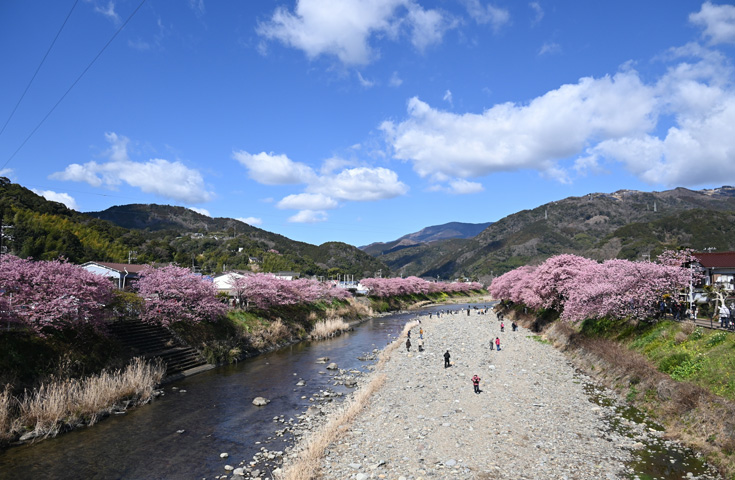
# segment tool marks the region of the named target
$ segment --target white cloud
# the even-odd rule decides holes
[[[385,122],[380,126],[392,146],[396,158],[412,162],[415,171],[422,176],[442,173],[448,176],[464,178],[483,176],[495,172],[533,168],[558,178],[557,161],[580,153],[590,142],[650,131],[655,126],[656,104],[652,89],[642,83],[635,72],[628,71],[600,79],[583,78],[576,84],[564,85],[524,105],[509,103],[496,105],[480,114],[471,113],[455,114],[435,109],[415,97],[410,100],[408,106],[409,118],[399,123]]]
[[[278,7],[268,21],[259,23],[257,33],[266,39],[279,41],[285,45],[301,50],[311,59],[324,55],[335,56],[345,65],[365,65],[376,59],[379,55],[370,44],[373,38],[385,38],[398,40],[403,32],[409,35],[412,43],[418,50],[424,50],[427,46],[441,42],[443,34],[455,24],[448,20],[437,10],[425,10],[415,0],[297,0],[294,12],[284,7]],[[265,53],[265,46],[260,51]]]
[[[449,21],[437,10],[426,10],[414,3],[410,3],[409,6],[408,20],[411,26],[411,40],[413,45],[420,51],[425,50],[428,46],[441,43],[444,33],[449,29],[454,27],[454,23]]]
[[[13,171],[12,169],[8,168],[3,168],[5,169],[0,169],[0,176],[9,176]]]
[[[490,4],[483,6],[479,0],[462,0],[470,16],[479,24],[490,24],[495,32],[499,31],[503,26],[509,23],[510,19],[510,15],[508,11]]]
[[[478,193],[484,191],[484,187],[479,183],[475,182],[471,182],[463,179],[458,179],[450,182],[451,192],[457,194],[469,194]]]
[[[338,205],[337,201],[330,197],[322,194],[306,193],[290,195],[282,199],[276,206],[282,209],[307,210],[324,210],[336,208]]]
[[[189,7],[199,16],[203,15],[206,11],[205,7],[204,0],[189,0]]]
[[[374,86],[374,82],[369,80],[365,79],[359,71],[355,73],[357,73],[358,80],[362,87],[369,88],[373,86]]]
[[[120,19],[119,15],[115,11],[115,3],[111,0],[105,5],[100,5],[95,2],[94,11],[101,14],[106,17],[112,21],[116,24],[120,24]]]
[[[290,160],[286,155],[280,155],[270,154],[263,152],[254,155],[244,151],[237,151],[233,153],[233,158],[235,159],[247,168],[249,176],[254,180],[262,184],[269,185],[280,185],[308,183],[314,179],[315,175],[314,171],[307,165]]]
[[[211,214],[210,213],[207,209],[195,207],[186,207],[193,211],[200,214],[211,218]]]
[[[407,186],[398,180],[397,173],[381,167],[377,168],[357,167],[359,168],[346,169],[336,175],[324,176],[308,186],[307,191],[314,193],[321,193],[340,200],[357,201],[373,201],[391,198],[405,194],[408,190]]]
[[[731,5],[715,5],[708,1],[703,3],[700,12],[689,14],[689,21],[696,25],[704,28],[703,35],[708,38],[712,44],[729,43],[735,43],[735,6]]]
[[[255,217],[239,217],[235,219],[238,220],[249,225],[253,226],[262,225],[263,222],[261,218]]]
[[[443,100],[448,102],[451,106],[453,104],[453,100],[452,93],[450,90],[446,90],[445,94],[444,95]]]
[[[326,221],[328,217],[327,213],[323,211],[302,210],[296,214],[288,218],[288,221],[292,223],[317,223]]]
[[[545,13],[539,3],[534,1],[534,2],[529,3],[529,7],[534,11],[535,15],[534,19],[532,21],[532,25],[535,25],[539,23],[543,18]]]
[[[397,72],[394,71],[391,75],[389,82],[389,86],[394,87],[398,87],[402,85],[403,81],[399,76]]]
[[[49,190],[45,190],[31,189],[34,193],[43,197],[47,200],[57,202],[64,204],[68,208],[74,210],[79,211],[79,207],[74,198],[66,193],[59,193]]]
[[[49,178],[70,181],[85,182],[95,187],[103,186],[113,188],[123,183],[138,188],[144,192],[188,203],[199,203],[209,201],[213,195],[206,190],[202,176],[197,170],[191,169],[177,161],[173,162],[163,159],[152,159],[145,162],[137,162],[130,160],[127,150],[129,139],[114,133],[106,133],[105,136],[111,147],[103,153],[110,160],[104,163],[90,162],[83,164],[70,164],[64,171],[53,173]]]
[[[552,42],[545,42],[539,50],[538,55],[543,55],[547,54],[558,53],[561,51],[561,47],[558,43]]]

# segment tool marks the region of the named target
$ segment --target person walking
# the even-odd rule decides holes
[[[410,338],[407,338],[406,345],[407,352],[410,352],[411,343]]]
[[[497,351],[500,351],[500,341],[499,337],[496,337],[495,342],[496,347]]]
[[[479,376],[475,374],[472,378],[472,381],[474,389],[474,393],[478,394],[481,392],[479,386],[481,380]]]
[[[418,350],[419,352],[423,352],[424,350],[423,346],[424,344],[423,339],[420,338],[418,342]]]
[[[450,354],[448,350],[447,350],[444,355],[444,367],[447,368],[450,366]]]
[[[517,331],[517,328],[518,326],[513,320],[512,325],[512,331]]]
[[[501,321],[501,325],[500,326],[501,332],[504,332],[504,322]]]
[[[424,329],[420,328],[419,333],[419,338],[422,339],[423,339],[423,330]]]

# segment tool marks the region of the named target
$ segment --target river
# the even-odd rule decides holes
[[[226,473],[223,468],[226,463],[236,466],[243,460],[249,460],[267,443],[268,450],[282,450],[288,437],[273,440],[275,431],[282,429],[284,424],[273,419],[281,416],[286,422],[305,411],[311,403],[308,398],[321,390],[348,392],[347,388],[333,385],[332,375],[325,373],[325,365],[316,363],[318,358],[327,357],[342,369],[366,371],[371,363],[357,359],[364,354],[382,348],[396,337],[407,321],[416,317],[416,313],[399,313],[371,319],[338,337],[318,342],[303,342],[232,365],[220,367],[164,386],[164,395],[143,406],[121,415],[114,415],[91,427],[77,430],[35,444],[16,447],[0,452],[0,478],[111,479],[178,479],[211,478]],[[639,478],[678,478],[682,476],[659,477],[647,467],[638,465]],[[254,407],[251,400],[260,395],[272,401],[265,407]],[[657,452],[665,459],[670,472],[677,469],[667,451]],[[421,313],[466,307],[467,305],[430,307]],[[692,469],[691,458],[681,459],[683,472]],[[230,455],[226,460],[219,457],[224,451]],[[301,379],[305,386],[296,386]]]

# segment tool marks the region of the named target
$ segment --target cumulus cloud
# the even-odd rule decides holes
[[[324,55],[335,56],[345,65],[366,65],[379,56],[370,43],[374,36],[398,40],[403,32],[409,35],[414,46],[421,50],[432,44],[439,43],[445,31],[453,26],[438,10],[425,10],[414,0],[377,0],[368,2],[361,0],[298,0],[293,13],[285,7],[278,7],[269,20],[258,24],[257,33],[266,39],[279,41],[287,46],[301,50],[311,59]]]
[[[393,171],[380,167],[376,168],[358,167],[344,170],[338,174],[319,177],[313,184],[307,186],[307,191],[314,193],[321,193],[340,200],[355,201],[373,201],[387,199],[402,195],[408,191],[408,187],[402,182],[398,180],[398,175]]]
[[[267,153],[263,152],[254,155],[244,151],[237,151],[233,153],[233,158],[247,168],[250,178],[262,184],[269,185],[282,185],[308,183],[316,176],[313,170],[308,166],[302,163],[294,162],[285,155],[277,155],[273,153]]]
[[[408,119],[398,123],[387,121],[380,126],[392,148],[396,158],[412,162],[415,172],[424,177],[439,173],[449,176],[463,178],[477,177],[496,172],[524,169],[536,169],[558,178],[557,161],[580,153],[590,141],[621,137],[649,131],[655,126],[656,104],[651,88],[643,84],[635,71],[626,71],[611,77],[581,79],[578,83],[565,85],[534,99],[528,104],[505,103],[496,105],[481,113],[456,114],[436,109],[415,97],[408,101]]]
[[[60,193],[49,190],[45,190],[31,189],[34,193],[43,197],[47,200],[57,202],[64,204],[68,208],[74,210],[79,211],[79,207],[74,198],[66,193]]]
[[[727,43],[735,43],[735,6],[731,5],[715,5],[708,1],[703,3],[700,11],[689,15],[689,21],[698,26],[703,27],[703,36],[709,38],[710,42],[714,44]]]
[[[457,194],[469,194],[478,193],[484,191],[484,187],[479,183],[475,182],[471,182],[464,179],[459,179],[450,181],[451,192]]]
[[[211,200],[212,194],[206,190],[203,179],[199,171],[187,167],[179,161],[171,161],[163,159],[152,159],[145,162],[137,162],[130,159],[128,153],[129,138],[106,132],[105,136],[111,147],[103,153],[109,161],[101,163],[91,161],[84,164],[70,164],[64,171],[53,173],[49,178],[68,181],[85,182],[92,186],[114,188],[124,183],[148,193],[188,203],[199,203]]]
[[[338,202],[332,198],[322,194],[303,193],[299,194],[290,195],[282,199],[276,206],[282,209],[307,210],[324,210],[336,208],[338,206]]]
[[[263,222],[261,218],[255,217],[239,217],[235,219],[238,220],[249,225],[253,226],[257,226],[262,225]]]
[[[288,218],[288,221],[292,223],[317,223],[326,221],[328,217],[326,212],[322,211],[303,210]]]
[[[195,207],[187,207],[191,210],[202,215],[212,218],[210,213],[207,209]]]

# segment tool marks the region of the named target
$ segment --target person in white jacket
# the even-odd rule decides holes
[[[728,318],[730,315],[730,309],[724,304],[719,307],[719,317],[720,327],[726,327]]]

